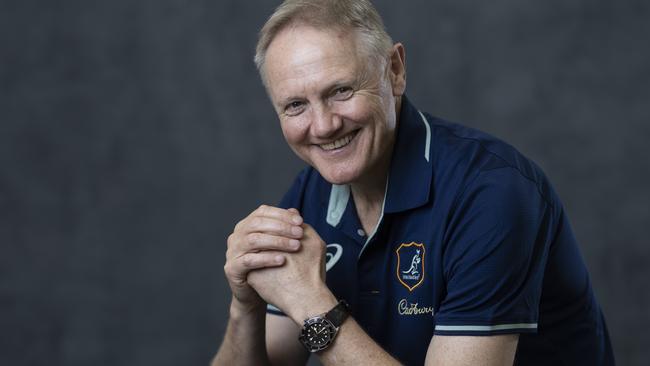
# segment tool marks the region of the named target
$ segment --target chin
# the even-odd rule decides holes
[[[324,179],[330,183],[338,185],[343,185],[352,183],[357,180],[359,176],[359,172],[357,170],[349,169],[318,169],[318,167],[315,167],[319,172]]]

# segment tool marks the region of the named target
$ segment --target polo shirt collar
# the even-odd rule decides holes
[[[432,174],[433,170],[431,166],[431,143],[432,137],[430,124],[426,117],[412,105],[404,95],[398,121],[397,134],[390,167],[388,184],[384,206],[384,213],[400,212],[422,206],[430,200]]]

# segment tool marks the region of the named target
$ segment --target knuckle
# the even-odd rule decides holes
[[[261,226],[262,222],[262,219],[259,217],[253,217],[250,221],[250,225],[253,227],[257,227]]]
[[[234,245],[236,239],[234,233],[231,233],[227,238],[227,247],[229,248]]]
[[[241,220],[243,221],[238,222],[235,226],[233,230],[233,233],[243,232],[245,224],[245,220]]]
[[[229,238],[227,246],[227,251],[234,252],[239,251],[241,250],[240,246],[241,248],[242,237],[233,235],[233,236]]]
[[[293,247],[292,241],[295,239],[291,239],[287,238],[283,240],[283,245],[290,251],[294,251],[298,248],[294,246]]]
[[[255,263],[255,259],[250,256],[244,256],[242,259],[242,263],[245,267],[250,268],[254,267]]]
[[[239,251],[234,248],[228,248],[225,253],[226,261],[230,261],[236,257]]]
[[[242,227],[245,221],[245,219],[241,219],[243,220],[238,221],[234,228],[234,230],[235,232],[241,230]]]
[[[249,247],[254,248],[259,245],[260,239],[260,234],[258,233],[249,233],[247,237],[247,245],[248,243]]]

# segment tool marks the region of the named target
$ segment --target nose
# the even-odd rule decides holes
[[[311,130],[312,135],[318,138],[328,138],[335,134],[342,128],[343,124],[341,116],[334,112],[326,105],[321,105],[313,109],[313,113],[312,117]]]

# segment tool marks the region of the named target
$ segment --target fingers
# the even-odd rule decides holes
[[[246,219],[246,223],[239,230],[244,234],[256,232],[267,233],[265,234],[285,236],[291,238],[300,239],[303,235],[303,228],[299,225],[292,224],[275,218],[260,216],[254,216]]]
[[[257,269],[277,267],[282,266],[286,263],[286,259],[282,252],[296,252],[301,246],[300,240],[304,233],[302,226],[303,220],[297,210],[287,210],[270,206],[262,205],[238,223],[227,241],[226,262],[224,266],[224,270],[235,299],[243,303],[255,303],[261,299],[254,289],[248,284],[247,279],[249,273]]]
[[[293,209],[286,210],[280,208],[262,205],[248,216],[237,224],[234,231],[228,238],[228,245],[227,258],[238,258],[244,253],[268,250],[291,252],[297,251],[301,245],[300,239],[304,236],[303,221],[297,210]]]
[[[224,271],[228,279],[237,286],[241,286],[245,284],[248,273],[253,270],[257,269],[282,266],[285,262],[285,257],[278,252],[268,251],[263,252],[253,253],[246,253],[238,257],[228,260],[224,266]]]
[[[301,246],[306,250],[316,250],[324,254],[326,250],[326,245],[316,230],[311,226],[305,223],[303,226],[304,230],[304,234],[301,240]]]
[[[293,209],[287,210],[266,205],[262,205],[241,221],[235,227],[235,232],[239,232],[245,234],[253,232],[263,232],[275,235],[282,235],[298,239],[302,236],[303,232],[302,228],[303,220],[297,210]]]
[[[303,222],[302,218],[299,213],[295,208],[285,209],[275,207],[266,205],[262,205],[249,216],[259,216],[277,219],[278,220],[293,224],[294,225],[301,225]]]
[[[248,253],[244,255],[240,258],[241,265],[246,272],[256,269],[271,267],[275,267],[283,265],[285,261],[285,257],[277,252],[268,251],[266,252],[252,253]]]
[[[246,241],[249,251],[273,250],[284,251],[295,251],[299,249],[301,242],[297,239],[290,238],[283,236],[271,235],[263,233],[255,232],[246,235]]]

